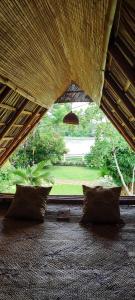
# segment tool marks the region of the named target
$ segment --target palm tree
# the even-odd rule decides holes
[[[34,165],[31,167],[28,166],[28,167],[24,169],[20,168],[21,169],[15,169],[13,172],[13,173],[15,176],[14,184],[29,184],[35,186],[41,186],[42,184],[48,186],[48,185],[52,185],[54,182],[54,180],[52,176],[51,176],[49,171],[44,169],[45,165],[45,164],[44,160],[36,165]]]

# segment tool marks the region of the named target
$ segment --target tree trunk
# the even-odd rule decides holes
[[[129,189],[128,188],[128,187],[125,182],[122,174],[119,166],[115,151],[114,150],[113,154],[116,166],[117,170],[121,180],[123,186],[128,196],[129,194],[129,196],[132,195]]]

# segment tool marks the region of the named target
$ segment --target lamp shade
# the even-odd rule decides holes
[[[79,120],[76,114],[72,112],[71,112],[66,115],[65,116],[63,119],[63,123],[77,125],[79,124]]]

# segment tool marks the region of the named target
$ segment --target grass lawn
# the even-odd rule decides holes
[[[63,184],[59,185],[61,184],[58,184],[54,185],[52,189],[50,194],[53,195],[82,195],[83,193],[82,194],[82,189],[81,185],[75,185]]]
[[[49,170],[51,174],[54,178],[56,180],[60,180],[60,182],[54,184],[53,189],[52,187],[51,194],[54,195],[81,195],[82,193],[82,185],[81,181],[85,181],[91,182],[97,180],[100,176],[101,178],[100,170],[90,169],[86,167],[68,166],[52,166]],[[15,185],[9,182],[0,182],[0,192],[5,192],[14,193],[16,189]],[[64,182],[64,180],[70,180],[72,181],[69,183]]]
[[[86,167],[68,166],[54,166],[48,169],[50,170],[52,176],[54,176],[54,178],[59,179],[84,180],[92,181],[96,180],[101,176],[100,171],[101,170],[91,169]]]
[[[86,180],[91,182],[96,180],[101,176],[100,171],[101,170],[90,169],[86,167],[65,166],[64,166],[54,166],[50,168],[51,175],[54,176],[55,179],[66,180],[73,180],[73,183],[71,184],[64,184],[66,183],[60,184],[54,184],[54,185],[51,192],[52,195],[82,195],[82,188],[81,181],[85,181]],[[79,184],[74,181],[79,180],[80,182],[80,184]]]

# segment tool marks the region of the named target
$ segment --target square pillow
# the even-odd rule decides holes
[[[16,188],[16,193],[14,199],[11,204],[6,215],[6,217],[10,217],[14,218],[32,220],[43,221],[44,219],[46,209],[46,205],[47,197],[52,187],[47,187],[29,186],[17,185]]]
[[[121,190],[121,187],[105,188],[104,188],[100,186],[92,187],[83,186],[83,192],[85,197],[84,202],[84,207],[83,209],[84,213],[81,222],[83,223],[87,223],[91,222],[94,223],[120,223],[120,217],[119,198]]]

